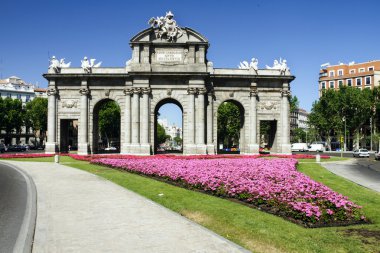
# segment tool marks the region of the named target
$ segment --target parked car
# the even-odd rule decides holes
[[[369,159],[369,153],[367,149],[356,149],[358,150],[354,150],[353,155],[353,157],[368,157]]]
[[[380,150],[379,152],[375,152],[375,160],[380,160]]]
[[[7,151],[6,146],[2,143],[0,143],[0,153],[5,153],[3,152]]]
[[[325,150],[325,148],[323,144],[311,144],[309,147],[308,151],[317,152],[324,152]]]
[[[305,143],[294,143],[291,145],[291,149],[292,153],[294,151],[299,151],[303,152],[308,151],[308,145]]]

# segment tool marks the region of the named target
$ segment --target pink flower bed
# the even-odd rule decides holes
[[[35,158],[48,157],[52,157],[53,155],[54,154],[50,154],[32,153],[21,153],[17,154],[0,154],[0,158],[8,159],[15,158]]]
[[[172,158],[140,157],[127,159],[113,159],[107,158],[93,159],[91,163],[109,166],[154,177],[158,177],[188,188],[195,188],[218,196],[235,198],[263,209],[302,223],[307,226],[315,224],[325,225],[331,223],[350,223],[365,222],[365,217],[361,215],[360,207],[340,194],[335,192],[326,186],[312,180],[296,170],[297,161],[293,159],[256,159],[252,158],[230,159],[188,159]]]
[[[123,155],[121,154],[101,154],[89,155],[85,156],[74,154],[61,154],[66,155],[71,157],[74,159],[79,160],[90,161],[94,159],[104,158],[113,159],[143,159],[152,158],[163,159],[161,158],[167,159],[167,158],[184,160],[205,159],[222,159],[220,158],[229,159],[253,158],[268,157],[286,158],[303,159],[315,159],[315,155],[298,154],[292,155],[269,155],[271,154],[266,155],[262,154],[258,155],[193,155],[185,156],[166,154],[150,156]],[[328,159],[331,157],[324,155],[320,155],[321,159]]]

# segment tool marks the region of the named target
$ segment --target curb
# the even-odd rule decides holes
[[[16,166],[12,164],[4,162],[0,162],[7,165],[7,166],[11,167],[20,173],[24,178],[26,182],[27,186],[27,199],[26,208],[23,220],[20,231],[13,249],[13,252],[17,253],[21,252],[24,253],[28,253],[32,252],[32,248],[34,236],[35,227],[36,223],[37,207],[37,196],[36,187],[34,182],[30,175]]]

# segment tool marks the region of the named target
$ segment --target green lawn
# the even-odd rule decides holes
[[[329,172],[316,163],[303,163],[298,165],[299,170],[315,180],[323,183],[335,190],[347,196],[358,204],[363,206],[364,212],[373,224],[356,226],[310,229],[301,227],[279,217],[226,200],[177,187],[142,176],[100,166],[92,165],[87,162],[77,161],[67,157],[61,157],[61,162],[69,166],[81,169],[105,178],[158,203],[185,216],[246,248],[255,252],[379,252],[380,246],[380,194],[357,185],[339,177]],[[44,161],[52,161],[54,158],[38,158],[27,160]],[[160,192],[165,195],[160,197]]]

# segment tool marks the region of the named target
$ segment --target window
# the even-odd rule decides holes
[[[17,94],[17,99],[21,100],[21,94]]]
[[[321,82],[321,89],[325,89],[326,87],[326,83],[325,82]]]
[[[361,78],[356,78],[356,86],[361,86]]]
[[[329,83],[329,87],[332,88],[334,88],[335,84],[334,86],[334,81],[330,81]]]
[[[338,76],[343,76],[343,72],[344,74],[343,69],[339,69],[338,72]]]
[[[7,97],[10,98],[12,97],[10,92],[9,94],[8,92]]]
[[[339,87],[343,86],[343,80],[338,80],[338,85]]]
[[[372,77],[368,76],[366,77],[365,78],[365,85],[370,85],[371,83],[371,78]]]
[[[365,71],[365,68],[360,68],[359,71],[359,73],[361,73]]]
[[[353,70],[350,70],[350,74],[355,74],[355,69],[351,69]]]
[[[347,86],[352,86],[352,79],[347,79]]]
[[[329,71],[329,76],[332,77],[334,76],[334,71]]]
[[[26,95],[26,102],[29,102],[30,100],[30,95]]]
[[[374,67],[372,66],[370,67],[368,67],[368,71],[374,71]]]

